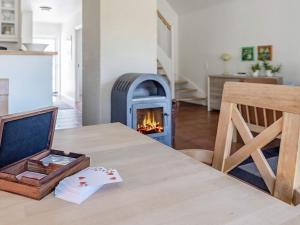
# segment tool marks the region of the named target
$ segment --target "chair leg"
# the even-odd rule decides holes
[[[279,157],[277,173],[277,177],[275,185],[274,194],[275,197],[289,204],[291,204],[293,200],[295,190],[300,187],[299,171],[300,167],[300,120],[300,115],[293,114],[289,113],[284,113],[283,120],[283,133],[281,141],[280,153]]]

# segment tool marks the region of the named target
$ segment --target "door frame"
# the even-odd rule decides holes
[[[81,78],[80,80],[78,72],[78,68],[79,62],[77,61],[78,59],[78,54],[79,52],[77,47],[78,43],[78,31],[82,30],[81,31],[81,33],[83,32],[82,25],[81,25],[75,28],[75,48],[75,68],[75,102],[77,103],[82,102],[82,81],[83,79]],[[84,69],[82,68],[83,64],[83,56],[82,45],[83,43],[81,41],[81,54],[82,62],[79,64],[81,64],[81,68]],[[83,70],[82,69],[81,75],[82,76],[83,76]],[[81,92],[80,94],[80,90],[81,88]],[[81,83],[80,81],[81,80]]]

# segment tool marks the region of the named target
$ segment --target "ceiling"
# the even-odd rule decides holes
[[[78,12],[82,9],[82,0],[22,0],[22,10],[26,10],[34,12],[33,13],[33,20],[37,22],[57,23],[61,23],[64,21],[69,17],[74,14]],[[39,8],[42,6],[47,6],[52,7],[52,11],[43,11]]]
[[[225,0],[167,0],[175,10],[177,13],[182,14],[188,13],[206,8],[221,2]]]

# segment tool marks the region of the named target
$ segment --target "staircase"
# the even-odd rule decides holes
[[[175,89],[176,101],[181,102],[188,102],[198,104],[203,104],[206,100],[206,98],[205,97],[201,97],[197,95],[198,93],[198,89],[194,88],[193,87],[190,83],[189,81],[181,79],[182,80],[176,80],[175,83]]]
[[[167,77],[167,74],[163,67],[159,61],[158,59],[157,61],[157,73],[160,75]]]
[[[198,89],[194,88],[193,88],[192,84],[189,83],[189,81],[182,79],[175,81],[175,98],[177,102],[188,102],[198,104],[203,104],[206,100],[208,98],[202,97],[200,97],[196,94],[198,94]],[[163,67],[159,61],[158,59],[157,61],[157,73],[163,76],[167,77],[167,75]]]

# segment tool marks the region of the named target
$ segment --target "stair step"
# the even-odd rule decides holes
[[[187,88],[183,88],[181,89],[176,89],[176,92],[184,93],[197,92],[197,89]]]
[[[186,84],[189,82],[185,80],[176,80],[175,83],[177,85],[181,85]]]
[[[164,69],[163,66],[158,65],[157,68],[157,70],[163,70]]]
[[[186,98],[181,98],[175,99],[178,101],[200,101],[208,99],[204,97],[188,97]]]
[[[157,73],[162,76],[166,76],[167,78],[167,74],[163,73]]]

